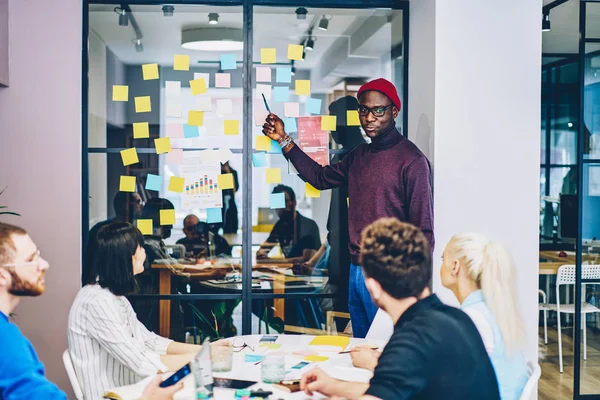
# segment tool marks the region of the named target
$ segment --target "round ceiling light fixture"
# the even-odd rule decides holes
[[[212,51],[239,51],[243,49],[243,34],[241,29],[229,28],[195,28],[182,31],[182,47],[189,50]]]

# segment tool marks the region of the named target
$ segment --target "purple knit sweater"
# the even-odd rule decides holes
[[[331,189],[347,183],[349,196],[349,209],[348,213],[350,242],[349,247],[352,263],[359,266],[360,237],[363,229],[381,217],[395,217],[402,221],[411,223],[421,229],[429,241],[433,250],[434,243],[433,224],[433,203],[430,165],[426,157],[413,143],[400,134],[396,128],[392,127],[368,144],[361,144],[345,156],[342,161],[333,165],[323,167],[315,162],[296,145],[285,155],[293,164],[304,179],[319,190]]]

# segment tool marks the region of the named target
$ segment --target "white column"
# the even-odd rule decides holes
[[[488,2],[477,0],[419,0],[411,3],[410,37],[409,114],[409,135],[428,155],[433,162],[435,214],[434,290],[448,303],[457,304],[452,294],[441,287],[439,272],[443,248],[453,234],[463,231],[476,231],[504,244],[512,254],[517,265],[520,312],[525,320],[530,344],[527,357],[537,359],[537,312],[540,151],[541,35],[541,1],[505,0],[501,2]]]

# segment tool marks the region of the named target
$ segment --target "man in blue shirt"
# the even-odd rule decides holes
[[[48,262],[42,258],[37,247],[24,229],[0,222],[0,341],[2,352],[0,359],[0,399],[9,400],[45,399],[43,400],[66,399],[66,394],[44,376],[44,368],[30,342],[8,318],[23,297],[32,297],[41,295],[45,288],[45,274],[49,267]],[[173,394],[182,388],[182,384],[172,386],[164,389],[159,387],[160,377],[149,384],[141,398],[145,400],[164,400],[171,399]]]

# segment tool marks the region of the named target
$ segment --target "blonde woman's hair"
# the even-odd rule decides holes
[[[522,318],[517,306],[516,283],[516,270],[511,256],[501,244],[490,241],[482,235],[475,233],[461,233],[452,237],[447,247],[451,258],[459,261],[466,270],[467,276],[478,284],[483,293],[486,304],[494,317],[502,335],[506,350],[509,355],[516,350],[522,350],[525,344],[525,332]]]

